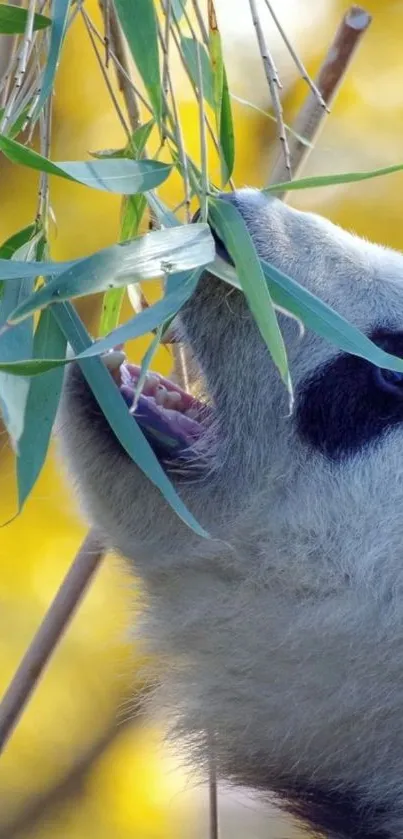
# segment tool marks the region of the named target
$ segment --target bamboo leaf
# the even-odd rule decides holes
[[[47,60],[41,83],[41,87],[39,97],[35,109],[33,117],[34,122],[39,115],[54,86],[55,77],[60,57],[60,53],[66,30],[71,2],[71,0],[53,0],[52,7],[52,14],[50,42]]]
[[[219,140],[223,186],[227,183],[232,175],[234,165],[235,147],[231,103],[226,72],[223,59],[221,36],[218,27],[213,0],[208,0],[209,38],[209,51],[212,73],[214,107],[217,131]]]
[[[132,149],[135,153],[136,157],[140,157],[143,153],[150,136],[155,125],[155,122],[152,118],[151,120],[139,126],[135,131],[132,136],[130,145]]]
[[[180,40],[181,47],[184,59],[194,85],[199,89],[198,78],[198,67],[197,48],[200,52],[200,57],[203,91],[204,98],[213,110],[214,108],[214,86],[212,69],[209,56],[204,46],[192,38],[182,36]]]
[[[84,161],[73,161],[53,163],[33,150],[5,136],[0,136],[0,150],[12,161],[36,170],[68,179],[99,190],[120,194],[132,194],[154,189],[166,180],[173,166],[158,161],[150,160],[143,160],[137,161],[124,158],[119,158]]]
[[[274,304],[289,312],[303,323],[307,327],[341,350],[358,356],[381,368],[403,372],[403,359],[386,352],[373,343],[370,339],[329,306],[291,278],[270,264],[260,260],[263,272],[269,287]],[[234,266],[228,263],[228,259],[218,256],[209,270],[221,279],[236,287],[241,288]]]
[[[356,172],[350,172],[330,175],[318,176],[310,176],[292,181],[288,181],[272,185],[262,190],[263,193],[282,191],[290,191],[311,188],[317,188],[341,184],[345,184],[367,180],[395,173],[403,170],[403,164],[395,164],[393,165],[368,171]]]
[[[62,388],[63,378],[63,368],[58,365],[58,369],[51,369],[43,375],[30,381],[25,413],[25,422],[23,431],[19,441],[17,465],[18,498],[20,511],[36,482],[45,461]],[[52,309],[48,309],[41,314],[34,338],[33,347],[34,360],[56,357],[64,357],[66,352],[66,339],[55,320]]]
[[[171,274],[168,279],[167,290],[163,298],[142,311],[125,323],[119,326],[104,338],[94,343],[80,357],[89,357],[103,353],[117,345],[136,338],[153,331],[175,315],[190,297],[197,285],[202,269],[196,269],[192,271],[188,271]]]
[[[23,34],[25,30],[28,14],[27,9],[21,7],[2,3],[0,6],[0,34]],[[34,16],[33,27],[34,31],[46,28],[51,25],[51,19],[37,12]]]
[[[154,4],[153,0],[136,0],[135,4],[130,0],[114,0],[116,10],[133,58],[149,96],[156,121],[160,124],[162,116],[162,100],[157,28]]]
[[[112,289],[104,294],[99,329],[99,333],[102,337],[107,334],[116,327],[119,321],[122,306],[126,289],[123,287],[121,288]]]
[[[222,179],[224,186],[232,176],[235,162],[235,138],[230,95],[228,85],[226,72],[224,66],[223,93],[221,107],[221,115],[219,141],[221,154],[221,163]]]
[[[180,226],[181,223],[175,215],[155,193],[148,192],[146,196],[148,205],[151,211],[154,212],[161,225],[166,228]]]
[[[154,231],[127,243],[114,246],[75,263],[63,273],[55,277],[8,314],[7,323],[12,324],[28,317],[37,309],[75,297],[124,286],[134,282],[162,277],[167,273],[190,270],[214,261],[214,243],[208,225],[182,225],[171,229]],[[38,275],[45,276],[53,273],[48,264],[38,263],[30,268]],[[0,260],[0,278],[5,276],[5,262]]]
[[[403,359],[393,356],[375,345],[369,338],[330,307],[286,275],[279,271],[268,263],[262,262],[262,269],[271,290],[273,300],[280,306],[288,310],[303,322],[307,328],[311,329],[327,341],[332,343],[341,350],[363,358],[377,366],[388,369],[403,371]]]
[[[177,313],[194,291],[201,273],[201,268],[193,272],[184,272],[170,275],[167,284],[167,290],[163,298],[136,315],[125,323],[117,327],[105,337],[89,345],[79,358],[98,356],[117,345],[142,336],[160,328],[164,331],[168,322],[172,320]],[[17,376],[37,376],[62,366],[78,358],[71,358],[67,359],[62,355],[56,359],[48,356],[44,359],[36,358],[13,361],[0,361],[0,369]],[[52,307],[49,311],[53,311],[54,315],[56,310]]]
[[[36,229],[36,225],[32,224],[9,237],[0,247],[0,260],[3,259],[7,260],[11,259],[15,252],[26,243],[34,236]],[[1,299],[4,288],[4,282],[0,279],[0,320],[1,318]]]
[[[127,453],[149,479],[160,491],[168,503],[180,518],[201,537],[208,537],[208,533],[200,526],[179,496],[158,461],[152,449],[135,420],[129,412],[107,369],[99,358],[86,358],[81,361],[82,371],[114,433]],[[68,303],[54,308],[55,317],[67,340],[77,355],[88,349],[91,344],[88,334],[73,307]]]
[[[187,0],[171,0],[171,7],[172,13],[178,23],[179,23],[184,13],[186,6]]]
[[[139,397],[142,391],[146,376],[154,356],[159,346],[164,329],[164,324],[161,324],[157,329],[155,334],[147,350],[142,359],[139,376],[134,394],[133,404],[136,404]]]
[[[147,206],[147,202],[144,195],[138,194],[139,195],[126,196],[123,201],[121,228],[121,240],[124,241],[131,239],[137,235],[145,210]],[[120,288],[115,288],[105,293],[103,300],[99,333],[104,336],[117,326],[125,293],[125,287]]]
[[[270,294],[254,244],[241,215],[235,206],[221,199],[209,198],[209,209],[211,221],[219,236],[224,243],[235,264],[239,281],[263,338],[288,390],[292,395],[292,386],[288,366],[287,356],[285,347]]]
[[[217,133],[220,133],[221,112],[223,91],[224,73],[224,65],[223,61],[221,39],[216,16],[213,0],[208,0],[209,39],[209,51],[211,66],[212,76],[213,98],[217,129]]]
[[[26,358],[21,360],[9,361],[0,360],[0,371],[11,374],[14,376],[35,377],[44,374],[57,368],[65,366],[71,360],[61,357],[53,358]],[[0,352],[3,353],[3,339],[1,336],[0,341]]]
[[[122,210],[121,220],[120,241],[124,242],[132,239],[138,235],[140,227],[147,205],[147,201],[144,195],[140,193],[141,194],[127,196],[124,198]]]
[[[13,446],[18,452],[18,444],[24,428],[25,411],[29,387],[29,379],[24,376],[17,378],[9,373],[1,371],[0,376],[0,409],[4,423],[9,434]],[[2,334],[0,338],[0,352],[2,360],[11,362],[30,357],[32,353],[33,327],[33,319],[29,318],[15,328]],[[34,282],[32,278],[21,278],[12,283],[5,283],[1,299],[0,312],[0,326],[4,326],[11,311],[25,300],[31,294]],[[21,260],[31,260],[35,255],[36,249],[41,233],[32,239],[30,228],[25,228],[26,241],[21,237],[22,244],[14,253],[12,257]]]
[[[34,236],[36,229],[36,224],[31,224],[9,237],[0,247],[0,259],[9,260],[19,248],[26,244]]]

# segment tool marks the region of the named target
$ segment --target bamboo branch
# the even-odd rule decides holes
[[[264,0],[265,3],[276,27],[302,78],[306,82],[317,99],[320,106],[326,110],[327,110],[326,102],[324,100],[318,88],[308,73],[303,63],[296,52],[279,20],[270,0]]]
[[[41,624],[22,660],[0,704],[0,753],[12,734],[57,645],[62,637],[102,560],[103,552],[92,530],[86,537]]]
[[[345,14],[330,46],[315,83],[328,109],[332,103],[346,74],[356,50],[371,22],[371,16],[363,9],[358,6],[354,5]],[[319,103],[316,94],[311,93],[307,98],[298,115],[292,129],[296,132],[290,139],[290,164],[295,178],[307,158],[314,141],[323,125],[326,112]],[[271,173],[269,185],[283,182],[288,179],[288,169],[284,165],[283,157],[279,156]],[[303,144],[298,135],[309,141],[310,145]],[[284,198],[286,192],[277,193],[277,197]]]
[[[124,39],[122,34],[114,5],[110,0],[106,0],[105,6],[101,1],[100,6],[104,16],[105,30],[108,34],[108,41],[106,45],[109,59],[109,51],[112,50],[117,60],[115,67],[118,83],[124,99],[132,131],[133,132],[140,126],[142,121],[135,90],[133,85],[128,84],[127,78],[130,78],[130,73],[125,46]],[[119,65],[127,72],[120,72]]]
[[[286,173],[283,180],[292,179],[292,170],[289,147],[284,124],[283,113],[279,91],[282,87],[280,81],[275,65],[266,41],[260,21],[256,5],[256,0],[249,0],[249,3],[252,19],[255,29],[262,60],[271,96],[273,108],[276,118],[277,132],[281,147],[283,164]]]
[[[218,800],[217,774],[215,757],[214,756],[214,740],[211,739],[209,754],[208,777],[209,775],[209,839],[219,839],[219,823]]]
[[[108,73],[101,56],[97,48],[92,30],[89,23],[89,17],[83,5],[81,5],[81,14],[85,24],[97,62],[106,85],[114,107],[127,138],[130,143],[131,139],[131,132],[128,126],[124,115],[121,109],[111,83],[108,77]]]

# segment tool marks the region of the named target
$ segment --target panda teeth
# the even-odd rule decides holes
[[[105,364],[108,369],[112,371],[119,369],[126,359],[126,355],[124,352],[117,350],[113,350],[102,356],[102,357]]]
[[[155,392],[154,396],[156,404],[161,407],[168,407],[167,402],[168,392],[166,388],[162,385],[158,385]]]

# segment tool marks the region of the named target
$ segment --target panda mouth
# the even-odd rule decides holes
[[[125,353],[119,348],[105,354],[103,359],[117,385],[130,413],[139,425],[154,451],[160,459],[186,459],[193,456],[193,450],[204,429],[202,418],[207,410],[205,405],[170,380],[154,372],[147,373],[139,394],[138,387],[141,371],[139,366],[127,362]]]

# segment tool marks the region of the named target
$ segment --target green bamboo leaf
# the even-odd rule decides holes
[[[9,260],[19,248],[26,244],[35,234],[36,228],[36,224],[31,224],[9,237],[0,247],[0,260],[2,259]],[[4,289],[4,282],[0,279],[0,308],[1,306],[1,299]],[[0,312],[0,318],[1,316],[1,310]]]
[[[139,126],[135,131],[132,136],[131,141],[129,145],[135,151],[136,157],[141,156],[146,146],[153,129],[155,125],[155,120],[151,118],[151,120]]]
[[[167,230],[154,231],[132,241],[111,246],[87,257],[75,260],[55,262],[47,261],[24,262],[24,261],[0,259],[0,280],[17,280],[21,278],[58,277],[69,272],[73,272],[104,263],[106,272],[118,276],[118,285],[162,276],[167,269],[180,270],[206,264],[214,258],[214,243],[207,225],[198,225],[196,230],[191,226],[182,225],[174,215],[161,209],[162,216],[166,221]],[[175,220],[175,229],[173,233],[169,233],[170,226]],[[152,205],[161,208],[161,201]]]
[[[157,329],[155,334],[147,350],[142,359],[139,376],[134,394],[133,404],[136,404],[139,397],[142,391],[145,379],[153,358],[159,346],[164,329],[164,324],[161,324]]]
[[[0,360],[0,371],[12,374],[13,376],[36,377],[63,366],[69,363],[70,359],[66,359],[62,357],[57,357],[53,358],[30,358],[14,361],[6,361]],[[0,353],[3,353],[3,339],[1,336],[0,341]],[[51,311],[47,309],[46,311]]]
[[[158,461],[151,447],[145,438],[140,428],[128,410],[106,367],[99,358],[86,358],[81,361],[82,371],[114,433],[127,453],[149,479],[160,491],[168,503],[180,518],[201,537],[210,536],[197,522],[177,493]],[[72,305],[67,303],[54,308],[55,317],[67,340],[77,355],[89,348],[91,344],[89,336]]]
[[[25,31],[28,13],[27,9],[17,6],[5,4],[0,4],[0,34],[23,34]],[[34,31],[47,28],[51,23],[51,19],[37,12],[34,16],[33,27]]]
[[[14,140],[4,136],[0,136],[0,150],[12,161],[36,170],[68,179],[99,190],[120,194],[132,194],[154,189],[166,180],[172,169],[171,165],[152,160],[144,160],[136,161],[123,158],[53,163],[41,155]]]
[[[373,343],[369,338],[340,315],[333,309],[291,278],[270,264],[260,260],[263,272],[269,287],[270,293],[274,304],[293,315],[307,327],[341,350],[360,357],[381,368],[403,372],[403,359],[386,352]],[[241,285],[237,277],[234,267],[218,256],[213,265],[209,267],[209,271],[213,273],[221,279],[240,289]]]
[[[61,366],[56,369],[52,369],[30,381],[28,396],[26,404],[24,429],[19,441],[17,464],[17,477],[19,510],[21,510],[39,475],[47,455],[52,430],[61,393],[64,373]],[[63,358],[66,353],[66,338],[55,320],[52,309],[48,309],[41,314],[34,338],[33,347],[33,354],[36,359],[59,357]]]
[[[214,85],[212,69],[209,56],[204,46],[192,38],[182,36],[180,42],[183,55],[188,71],[194,85],[199,89],[198,78],[198,67],[197,48],[200,52],[200,57],[203,91],[204,98],[213,110],[214,108]]]
[[[90,346],[80,357],[90,357],[103,353],[117,345],[122,344],[153,331],[162,325],[165,327],[166,321],[174,317],[190,297],[197,285],[202,269],[199,268],[193,271],[178,272],[169,276],[164,297],[134,316],[130,320],[114,329],[110,334]]]
[[[209,39],[209,51],[212,75],[213,97],[214,109],[218,136],[220,132],[221,115],[224,77],[224,66],[222,52],[221,36],[218,27],[213,0],[208,0]]]
[[[271,113],[251,102],[232,93],[231,92],[230,98],[260,114],[272,122],[276,122],[276,117]],[[285,130],[295,137],[303,146],[312,149],[314,144],[294,130],[291,126],[284,122]]]
[[[112,289],[104,294],[102,305],[101,315],[99,327],[99,333],[102,337],[107,334],[116,327],[119,322],[120,315],[126,290],[124,287],[122,288]]]
[[[173,15],[178,23],[180,22],[183,15],[185,11],[186,7],[187,0],[171,0],[171,10]]]
[[[139,193],[138,195],[126,196],[123,201],[120,240],[126,241],[135,237],[138,233],[139,229],[147,204],[145,196]],[[103,300],[99,332],[100,335],[105,335],[117,326],[126,289],[122,288],[115,288],[105,293]]]
[[[29,388],[29,378],[22,376],[18,378],[3,370],[0,374],[0,409],[3,420],[14,448],[18,451],[19,441],[23,432],[26,406]],[[33,319],[29,318],[15,328],[2,333],[0,339],[0,353],[2,360],[11,362],[30,357],[32,353],[33,329]],[[9,315],[13,309],[24,301],[32,292],[34,280],[30,278],[21,278],[11,283],[7,281],[4,285],[0,306],[0,327],[5,324]],[[25,228],[26,242],[21,235],[22,243],[10,259],[29,260],[35,257],[38,244],[41,237],[41,233],[32,239],[30,229]]]
[[[31,224],[20,230],[4,241],[2,245],[0,245],[0,259],[9,260],[19,248],[26,244],[35,235],[36,229],[36,224]]]
[[[120,241],[124,242],[135,238],[139,233],[140,226],[147,206],[147,201],[145,195],[141,194],[127,196],[124,198],[123,203],[121,218]]]
[[[60,275],[53,278],[44,286],[32,294],[24,302],[8,315],[8,325],[30,316],[36,310],[72,298],[119,287],[126,286],[131,283],[163,276],[167,273],[189,270],[212,262],[214,258],[214,243],[208,225],[182,225],[171,229],[154,231],[127,243],[113,246],[77,262]],[[33,268],[42,276],[49,273],[49,267],[41,271],[41,263],[37,263]],[[0,262],[0,279],[4,274],[4,261]]]
[[[214,4],[213,0],[208,0],[209,38],[209,51],[212,70],[214,105],[216,124],[220,150],[222,181],[224,186],[232,176],[235,158],[235,145],[231,103],[227,78],[223,57],[221,35],[218,27]]]
[[[225,68],[224,69],[223,88],[221,108],[221,115],[219,141],[221,156],[221,165],[222,179],[224,186],[232,176],[235,162],[235,142],[234,129],[230,96]]]
[[[181,223],[175,215],[155,193],[148,192],[146,196],[147,203],[150,209],[155,215],[162,226],[166,228],[180,226]]]
[[[180,309],[189,298],[195,289],[202,269],[192,272],[184,272],[170,275],[167,282],[166,292],[163,298],[115,329],[105,337],[91,344],[79,358],[98,356],[117,345],[142,336],[157,329],[164,331]],[[13,361],[0,361],[0,370],[18,376],[37,376],[62,366],[78,358],[72,358],[66,359],[63,355],[57,358],[36,358]],[[48,309],[55,314],[55,308]]]
[[[209,212],[212,224],[220,238],[224,243],[235,264],[238,277],[250,308],[271,355],[288,390],[292,395],[292,386],[288,366],[286,350],[268,288],[254,244],[241,215],[234,205],[221,199],[209,198]]]
[[[311,329],[326,340],[345,352],[361,357],[377,366],[388,369],[403,371],[403,359],[395,357],[378,347],[364,334],[326,304],[303,287],[268,263],[262,262],[262,269],[271,290],[272,297],[276,304],[288,310],[303,322],[307,328]]]
[[[134,133],[130,141],[126,147],[115,149],[104,149],[91,152],[91,156],[97,159],[127,158],[132,159],[134,154],[135,159],[136,158],[140,157],[143,152],[150,135],[155,124],[153,119],[139,126]]]
[[[50,42],[47,60],[41,83],[40,93],[33,116],[33,122],[37,119],[54,86],[55,77],[59,61],[61,49],[65,34],[71,2],[71,0],[53,0],[52,7],[52,14]]]
[[[403,164],[396,164],[389,166],[373,170],[358,172],[350,172],[338,174],[319,176],[310,176],[292,181],[287,181],[272,185],[263,189],[263,193],[275,192],[284,190],[289,191],[311,188],[317,188],[341,184],[345,184],[367,180],[395,173],[403,170]]]
[[[135,4],[130,0],[114,0],[116,10],[133,58],[149,96],[155,119],[160,125],[162,117],[162,101],[157,26],[154,4],[153,0],[136,0]]]

